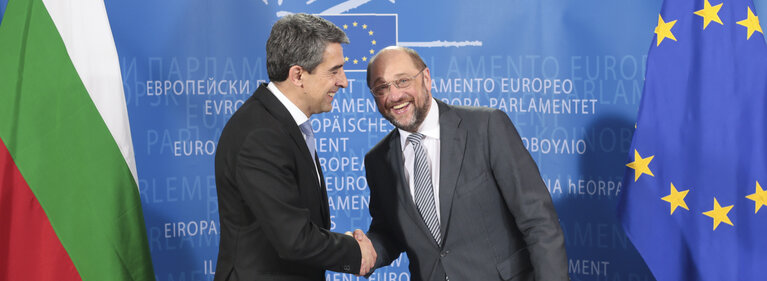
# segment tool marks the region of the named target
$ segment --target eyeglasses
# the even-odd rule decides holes
[[[410,83],[426,69],[424,68],[416,74],[411,77],[400,78],[394,81],[384,83],[374,87],[370,90],[372,94],[377,97],[381,97],[385,95],[389,92],[390,86],[393,85],[399,89],[407,88],[412,84]]]

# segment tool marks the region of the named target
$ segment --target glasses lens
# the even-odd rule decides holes
[[[396,84],[397,88],[405,88],[409,87],[410,83],[413,79],[411,78],[402,78],[398,80],[397,79]]]
[[[388,84],[383,84],[373,88],[372,93],[377,96],[383,96],[386,92],[389,86]]]

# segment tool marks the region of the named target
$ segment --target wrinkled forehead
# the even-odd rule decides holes
[[[323,53],[322,60],[320,64],[325,66],[331,70],[333,70],[342,67],[344,63],[343,48],[339,43],[330,43],[327,44]]]
[[[394,49],[396,50],[387,50],[379,54],[371,68],[371,79],[374,85],[397,78],[404,77],[416,74],[419,71],[409,55],[403,51]]]

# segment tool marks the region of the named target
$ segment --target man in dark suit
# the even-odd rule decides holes
[[[358,229],[358,240],[351,236],[330,232],[330,218],[325,183],[314,147],[314,139],[309,118],[312,114],[330,111],[332,101],[338,89],[348,86],[343,68],[344,62],[341,44],[349,42],[344,32],[331,23],[318,17],[304,14],[296,14],[281,18],[273,27],[266,48],[268,73],[271,83],[261,85],[231,118],[222,132],[215,157],[215,170],[221,229],[220,247],[214,280],[324,280],[325,270],[362,274],[366,273],[376,258],[371,244]]]
[[[368,234],[378,254],[377,267],[388,265],[404,251],[408,254],[412,280],[444,281],[495,280],[568,280],[567,261],[562,231],[550,196],[530,155],[524,147],[516,130],[506,114],[500,111],[486,108],[451,106],[432,98],[430,72],[416,51],[401,47],[389,47],[378,53],[368,64],[367,80],[381,114],[397,127],[377,144],[364,158],[371,195],[369,207],[372,221]]]

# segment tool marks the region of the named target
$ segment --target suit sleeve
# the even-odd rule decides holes
[[[384,214],[381,213],[380,205],[385,204],[392,204],[395,202],[383,202],[380,193],[382,189],[393,188],[389,186],[385,186],[386,179],[382,177],[381,164],[384,160],[383,156],[379,157],[368,154],[365,158],[366,176],[370,188],[371,196],[369,210],[372,220],[367,236],[371,241],[377,254],[377,259],[374,268],[377,268],[389,265],[394,260],[404,251],[403,247],[394,239],[390,232],[392,228],[388,224]]]
[[[299,187],[295,177],[297,173],[293,155],[298,151],[290,145],[295,143],[283,133],[272,129],[261,129],[250,133],[242,146],[237,158],[236,181],[247,207],[251,210],[270,243],[274,247],[281,258],[298,262],[311,266],[341,272],[349,272],[358,273],[361,261],[361,253],[359,245],[353,237],[328,231],[311,222],[309,210],[305,208],[301,202]]]
[[[489,154],[493,174],[506,203],[523,235],[529,250],[536,280],[568,280],[567,261],[563,235],[556,212],[549,193],[531,156],[525,148],[517,131],[506,114],[499,110],[495,110],[490,114],[488,129]]]

